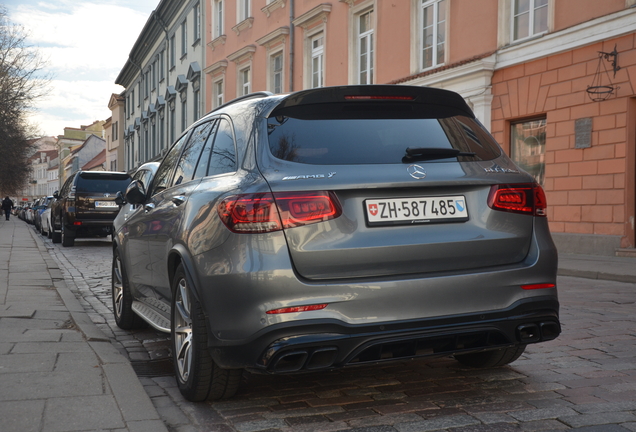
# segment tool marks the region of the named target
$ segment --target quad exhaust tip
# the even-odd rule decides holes
[[[541,341],[547,341],[555,339],[560,334],[561,330],[559,324],[556,322],[547,321],[549,322],[523,324],[517,327],[517,337],[519,341],[525,344],[533,343]]]

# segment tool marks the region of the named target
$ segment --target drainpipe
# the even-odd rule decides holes
[[[294,91],[294,56],[295,34],[293,21],[295,18],[294,0],[289,0],[290,18],[290,42],[289,65],[289,91],[292,92]]]

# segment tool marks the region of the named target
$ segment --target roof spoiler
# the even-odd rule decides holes
[[[455,115],[462,115],[474,118],[474,114],[465,101],[459,94],[451,91],[429,87],[393,85],[356,85],[348,86],[326,87],[295,92],[281,100],[271,111],[267,117],[272,117],[281,115],[301,118],[432,118],[449,117]]]

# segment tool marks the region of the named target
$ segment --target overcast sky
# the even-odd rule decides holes
[[[107,106],[112,93],[120,93],[124,89],[113,83],[123,67],[140,32],[160,0],[40,0],[0,0],[0,5],[4,5],[8,11],[10,20],[25,27],[28,37],[27,44],[38,48],[48,63],[48,71],[53,77],[48,96],[38,103],[38,111],[31,118],[31,122],[37,126],[42,135],[56,136],[63,134],[63,127],[78,127],[91,124],[94,120],[105,120],[112,114]]]

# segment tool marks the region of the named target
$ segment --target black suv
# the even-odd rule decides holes
[[[80,237],[101,236],[105,237],[112,232],[112,223],[120,209],[114,199],[119,191],[125,191],[132,178],[126,173],[101,171],[78,171],[66,180],[61,190],[53,194],[56,200],[51,209],[52,239],[54,243],[62,242],[63,246],[73,246],[75,238]]]

